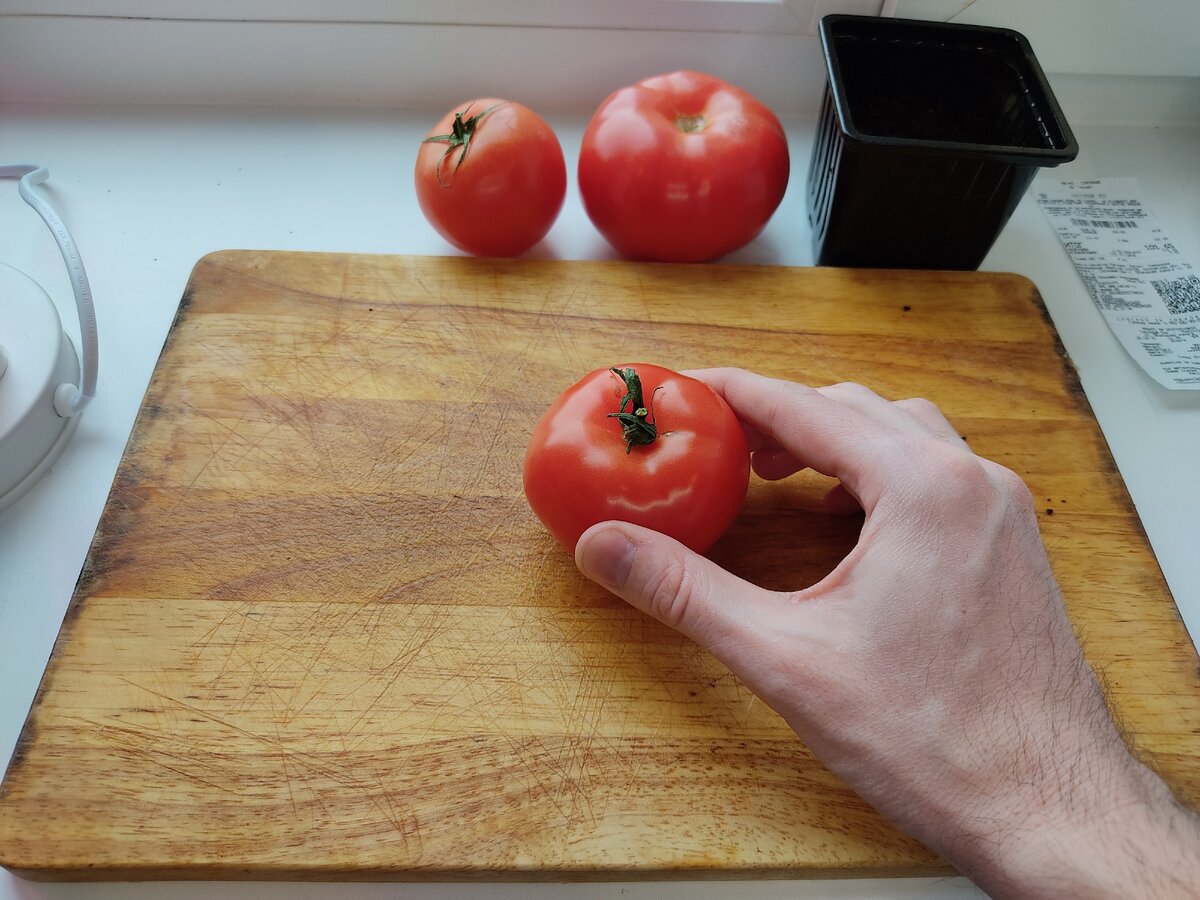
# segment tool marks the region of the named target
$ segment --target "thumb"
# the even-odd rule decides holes
[[[575,549],[576,564],[584,575],[613,592],[630,604],[710,649],[746,634],[766,591],[740,579],[676,541],[655,531],[627,523],[614,521],[595,524],[581,535]]]

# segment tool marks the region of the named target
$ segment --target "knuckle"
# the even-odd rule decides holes
[[[929,441],[920,443],[920,457],[916,462],[910,485],[914,495],[912,499],[917,506],[926,510],[937,519],[951,511],[980,510],[993,504],[995,500],[995,485],[985,470],[981,458],[955,450],[940,442]]]
[[[673,628],[679,628],[688,621],[695,594],[695,580],[692,576],[685,558],[675,558],[666,562],[646,585],[647,609],[652,616]]]
[[[765,420],[768,432],[773,435],[787,435],[793,430],[794,408],[794,394],[788,386],[781,383],[768,397],[765,412]]]
[[[989,460],[943,447],[931,447],[925,463],[936,468],[937,480],[941,487],[939,503],[951,502],[958,508],[1003,509],[1019,515],[1032,515],[1034,507],[1033,495],[1025,482],[1015,471]]]
[[[922,417],[928,417],[941,416],[943,411],[932,401],[923,397],[913,397],[897,401],[897,405],[909,412]]]
[[[1034,501],[1032,493],[1025,481],[1015,471],[998,464],[993,464],[995,468],[996,481],[1003,496],[1012,505],[1023,512],[1032,512],[1034,505]]]
[[[925,463],[936,470],[938,478],[946,491],[954,496],[974,495],[982,488],[986,488],[988,480],[978,457],[957,451],[947,446],[931,442],[923,448]]]
[[[831,385],[826,392],[834,392],[838,394],[849,395],[861,397],[874,396],[874,391],[860,383],[849,381],[844,381]]]

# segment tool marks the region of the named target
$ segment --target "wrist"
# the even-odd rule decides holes
[[[1007,795],[964,816],[957,834],[944,850],[948,856],[993,897],[1154,898],[1192,897],[1200,878],[1200,819],[1177,803],[1166,786],[1156,775],[1132,757],[1118,739],[1118,745],[1092,749],[1061,768],[1049,779],[1031,779],[1013,787]]]

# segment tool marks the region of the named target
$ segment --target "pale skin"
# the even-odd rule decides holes
[[[1158,777],[1130,754],[1107,708],[1101,687],[1081,652],[1043,547],[1029,491],[1014,472],[974,454],[939,410],[926,400],[889,401],[856,384],[813,389],[737,369],[692,371],[725,397],[748,432],[756,474],[774,480],[808,467],[839,480],[826,499],[831,511],[865,513],[859,543],[820,583],[791,592],[771,592],[745,582],[665,536],[625,523],[600,523],[582,535],[574,552],[581,572],[711,651],[779,714],[821,760],[883,814],[934,849],[993,897],[1196,897],[1200,892],[1200,817],[1178,803]]]

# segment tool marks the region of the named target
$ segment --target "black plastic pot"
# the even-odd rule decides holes
[[[841,266],[957,269],[977,269],[1040,168],[1073,161],[1079,148],[1027,40],[1017,31],[989,27],[833,14],[822,19],[820,31],[829,77],[808,177],[808,205],[816,263]]]

